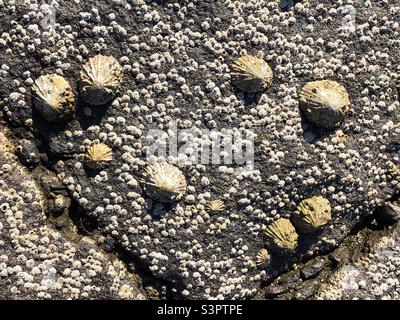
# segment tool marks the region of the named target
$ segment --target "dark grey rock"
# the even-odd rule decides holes
[[[73,119],[63,127],[47,126],[29,107],[19,108],[17,101],[8,100],[4,114],[9,124],[20,125],[32,120],[31,130],[35,137],[49,145],[49,165],[57,172],[71,196],[84,212],[78,213],[97,219],[101,233],[112,238],[159,279],[165,280],[179,295],[182,291],[189,292],[187,298],[243,298],[253,295],[260,287],[261,271],[269,282],[284,271],[286,267],[339,245],[357,223],[372,210],[389,199],[398,186],[395,181],[386,179],[385,167],[398,156],[385,148],[400,130],[395,120],[400,115],[398,106],[390,108],[398,98],[388,82],[377,78],[397,72],[399,47],[385,45],[394,41],[394,24],[387,21],[397,20],[397,13],[388,9],[388,4],[373,3],[367,11],[363,2],[354,2],[358,22],[390,31],[380,34],[377,42],[363,42],[361,37],[340,35],[341,19],[333,18],[327,6],[338,9],[338,2],[310,0],[305,13],[294,11],[295,20],[288,24],[276,22],[286,18],[275,1],[246,3],[240,11],[215,0],[183,1],[147,1],[145,6],[126,8],[115,1],[86,0],[78,2],[64,1],[57,10],[58,30],[65,34],[59,42],[70,42],[68,48],[80,50],[64,56],[64,51],[43,41],[32,55],[19,45],[26,39],[17,32],[11,36],[17,40],[0,48],[0,66],[6,65],[12,72],[4,72],[0,98],[18,91],[26,70],[35,78],[44,72],[62,71],[76,89],[83,60],[99,51],[127,61],[126,79],[120,90],[131,100],[119,97],[110,108],[89,108],[80,100]],[[255,150],[255,177],[240,174],[236,169],[230,173],[221,167],[212,165],[199,169],[194,165],[181,167],[195,196],[207,193],[213,198],[225,199],[226,212],[205,215],[199,207],[194,209],[182,202],[168,206],[158,218],[152,215],[150,201],[138,184],[146,159],[144,150],[146,135],[152,127],[165,127],[172,119],[183,123],[197,123],[198,129],[214,128],[218,130],[251,127],[258,143],[267,142],[271,152],[267,155],[259,146]],[[303,235],[299,238],[299,246],[292,259],[272,264],[262,271],[255,267],[254,261],[258,251],[263,247],[261,229],[278,215],[289,218],[300,200],[323,192],[332,203],[334,219],[311,239]],[[353,104],[353,112],[343,119],[341,138],[332,133],[315,132],[315,139],[305,139],[305,125],[299,114],[297,92],[303,82],[313,81],[320,76],[316,73],[337,77],[348,90]],[[226,67],[244,51],[262,53],[275,72],[274,81],[266,94],[250,97],[233,93]],[[114,161],[100,173],[87,172],[77,156],[85,144],[101,137],[115,146]],[[22,7],[16,11],[11,8],[0,12],[0,32],[9,32],[13,21],[21,22],[28,9]],[[111,11],[116,13],[116,23],[126,29],[127,35],[118,34],[107,18]],[[165,89],[159,91],[151,79],[153,74],[165,76]],[[101,36],[102,43],[92,34],[99,26],[98,20],[106,26],[107,34]],[[160,31],[156,19],[149,19],[145,11],[157,13],[166,28]],[[211,226],[221,225],[220,219],[230,219],[220,233],[211,233]],[[25,86],[24,101],[31,101],[30,86]],[[81,28],[82,11],[92,15]],[[169,41],[180,34],[188,35],[188,40]],[[364,90],[376,82],[376,94]],[[184,6],[185,18],[178,14],[180,6]],[[202,26],[209,18],[212,22],[207,29]],[[385,53],[373,59],[373,51]],[[80,51],[81,44],[88,49],[86,54]],[[305,30],[306,25],[312,25],[315,31]],[[209,184],[201,184],[202,178],[208,178]],[[318,9],[317,2],[326,6],[323,10]],[[160,64],[153,63],[161,53]],[[378,101],[386,107],[373,107]],[[186,84],[177,83],[176,78],[183,79]],[[211,81],[215,89],[208,90]],[[98,16],[91,11],[98,8]],[[371,14],[377,15],[372,23]],[[309,19],[318,16],[322,19]]]

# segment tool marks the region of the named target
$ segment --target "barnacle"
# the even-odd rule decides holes
[[[267,249],[263,248],[257,253],[256,260],[256,265],[260,267],[265,265],[269,262],[270,258],[270,255]]]
[[[266,227],[265,233],[266,243],[269,248],[278,252],[290,252],[295,250],[297,246],[298,235],[293,225],[289,220],[284,218],[280,218],[271,224]]]
[[[85,161],[87,165],[91,168],[96,169],[100,169],[105,167],[112,159],[113,154],[112,149],[103,143],[95,143],[87,149],[85,156]]]
[[[219,200],[212,200],[214,201],[210,201],[206,206],[207,211],[216,212],[216,211],[220,211],[224,210],[225,206],[223,201]]]
[[[298,205],[297,210],[294,214],[293,218],[293,222],[296,227],[300,232],[305,233],[311,233],[319,229],[325,225],[331,218],[331,208],[329,200],[323,197],[319,196],[314,196],[304,200]]]
[[[75,111],[75,97],[71,87],[66,79],[56,74],[42,75],[34,82],[33,87],[34,104],[38,111],[50,122],[64,119]]]
[[[123,78],[123,69],[116,59],[111,56],[96,55],[90,59],[84,66],[80,74],[80,89],[82,97],[86,102],[92,105],[102,105],[107,103],[114,98],[117,94]]]
[[[160,202],[173,202],[181,199],[186,191],[187,184],[184,176],[178,168],[168,163],[156,163],[150,165],[144,170],[142,182],[145,192],[153,199]]]
[[[248,55],[244,55],[235,61],[232,67],[231,77],[233,85],[243,91],[247,93],[264,91],[272,82],[273,75],[273,71],[265,61],[254,56]]]
[[[306,117],[315,125],[322,128],[331,129],[335,128],[343,119],[345,114],[349,111],[351,104],[348,93],[345,87],[335,81],[325,80],[309,82],[304,85],[299,94],[300,106]]]

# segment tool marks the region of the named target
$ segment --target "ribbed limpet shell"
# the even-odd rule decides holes
[[[72,88],[66,79],[56,74],[42,75],[35,81],[32,88],[34,100],[34,105],[47,121],[51,122],[65,119],[75,111],[75,97]]]
[[[258,267],[265,266],[270,260],[270,255],[267,249],[263,248],[257,253],[256,260],[256,264]]]
[[[111,101],[118,94],[123,78],[123,69],[116,59],[111,56],[97,55],[89,59],[90,60],[84,65],[80,75],[80,90],[83,100],[89,104],[94,105],[103,105]]]
[[[273,72],[269,65],[263,60],[257,57],[249,55],[244,55],[235,61],[235,62],[232,66],[231,77],[233,85],[244,92],[251,93],[264,91],[268,87],[272,84]]]
[[[313,196],[313,197],[303,200],[298,206],[296,211],[293,216],[293,222],[296,227],[300,232],[305,233],[311,233],[316,231],[324,226],[331,218],[331,206],[329,200],[321,196]]]
[[[266,243],[267,247],[274,251],[281,252],[290,252],[294,251],[297,247],[298,243],[298,235],[293,225],[290,220],[284,218],[280,218],[271,224],[267,226],[264,235],[265,235]]]
[[[333,129],[343,120],[345,115],[349,110],[351,106],[348,93],[345,87],[335,81],[327,80],[321,80],[319,81],[309,82],[304,85],[299,94],[299,104],[301,109],[304,113],[308,120],[312,122],[316,126],[327,129]]]
[[[213,200],[208,203],[207,203],[206,207],[207,211],[213,212],[222,211],[225,209],[225,206],[223,201],[219,200]]]
[[[142,182],[144,189],[148,196],[157,201],[169,203],[181,200],[186,191],[187,185],[185,177],[177,167],[167,163],[155,163],[147,166],[144,171]]]
[[[103,143],[95,143],[87,149],[85,156],[85,162],[87,166],[93,169],[101,169],[107,166],[107,165],[112,159],[113,154],[112,149],[105,144]]]

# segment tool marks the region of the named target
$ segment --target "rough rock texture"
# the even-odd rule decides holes
[[[100,230],[149,269],[156,277],[168,281],[178,297],[195,298],[243,298],[255,296],[263,278],[272,280],[296,263],[336,248],[360,219],[391,197],[399,182],[386,174],[390,164],[399,162],[399,104],[395,85],[399,70],[400,44],[398,34],[399,1],[345,1],[311,0],[300,3],[287,12],[282,12],[277,1],[264,0],[130,1],[57,1],[54,29],[45,32],[36,1],[30,0],[21,4],[16,0],[0,7],[0,74],[3,80],[0,95],[5,117],[17,137],[36,139],[48,156],[48,163],[86,215],[97,220]],[[143,191],[138,181],[147,163],[148,132],[155,128],[166,130],[171,121],[177,121],[178,128],[194,128],[188,139],[195,141],[197,130],[210,129],[249,133],[243,140],[249,144],[254,136],[255,164],[245,168],[240,163],[201,165],[173,156],[168,159],[181,169],[188,182],[188,195],[180,202],[171,206],[152,202]],[[114,56],[124,68],[125,81],[120,90],[123,95],[104,108],[91,107],[79,99],[75,118],[64,126],[48,126],[31,106],[31,81],[43,74],[55,72],[68,78],[75,91],[82,64],[97,53]],[[300,236],[297,251],[290,257],[271,256],[272,262],[263,270],[256,267],[256,255],[263,246],[262,233],[266,226],[279,218],[290,218],[300,200],[322,194],[332,205],[332,220],[318,233]],[[340,82],[347,88],[353,107],[337,131],[326,132],[316,129],[300,116],[297,91],[307,82],[327,78]],[[245,95],[232,88],[229,65],[242,54],[259,55],[273,68],[274,80],[267,93]],[[113,161],[108,168],[100,171],[86,170],[78,155],[97,138],[113,148]],[[351,3],[357,15],[354,34],[343,31],[345,14],[343,6]],[[226,209],[210,215],[205,209],[209,200],[223,199]]]
[[[111,260],[101,251],[97,247],[93,240],[85,237],[76,244],[69,241],[57,231],[49,227],[43,209],[44,201],[41,192],[32,177],[25,168],[18,164],[17,160],[13,153],[15,148],[5,136],[0,126],[0,299],[144,299],[138,279],[129,273],[124,265],[117,259]]]

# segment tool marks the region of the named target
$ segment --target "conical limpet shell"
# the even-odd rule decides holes
[[[345,87],[335,81],[325,80],[309,82],[300,90],[299,96],[300,108],[308,119],[315,125],[322,128],[331,129],[335,128],[343,119],[345,114],[349,111],[351,104],[348,93]]]
[[[72,88],[66,79],[56,74],[42,75],[35,81],[32,88],[34,99],[34,104],[38,111],[50,122],[65,119],[75,111],[75,97]]]
[[[87,166],[93,169],[101,169],[105,167],[112,159],[113,154],[112,149],[103,143],[95,143],[87,149],[87,151],[85,155],[85,162]]]
[[[182,198],[186,191],[187,184],[184,176],[178,168],[168,163],[156,163],[154,164],[148,165],[143,174],[142,184],[146,193],[153,199],[159,202],[171,202],[178,201]]]
[[[297,246],[298,236],[294,227],[290,220],[284,218],[280,218],[271,224],[267,226],[264,234],[266,239],[266,243],[267,247],[274,251],[281,252],[290,252],[295,250]]]
[[[235,62],[232,66],[231,76],[233,85],[244,92],[251,93],[263,91],[272,83],[273,74],[272,70],[267,63],[263,60],[254,56],[248,55],[244,55],[235,61]]]
[[[300,232],[305,233],[311,233],[323,227],[331,218],[331,208],[329,200],[323,197],[319,196],[314,196],[304,200],[298,205],[297,210],[294,214],[293,218],[293,222],[296,227]]]
[[[123,69],[116,59],[111,56],[96,55],[90,59],[84,66],[80,74],[80,90],[82,98],[88,103],[92,105],[104,105],[110,101],[118,94],[123,78]]]

